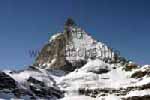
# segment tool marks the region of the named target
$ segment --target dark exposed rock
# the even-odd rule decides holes
[[[38,80],[37,80],[34,78],[31,77],[27,80],[30,84],[30,89],[36,96],[44,98],[48,98],[55,97],[59,98],[63,97],[63,92],[61,91],[57,88],[53,87],[49,87],[45,86],[44,82],[42,82]]]
[[[65,23],[65,26],[71,26],[75,25],[75,23],[72,18],[68,18]]]
[[[15,97],[20,98],[22,98],[22,96],[28,96],[32,99],[35,99],[34,95],[30,92],[27,90],[19,88],[17,88],[13,90],[12,93],[13,93]]]
[[[5,89],[12,89],[16,88],[16,84],[15,80],[8,75],[3,72],[0,72],[0,90]]]
[[[79,90],[79,94],[82,95],[90,96],[94,98],[96,98],[98,96],[106,96],[108,94],[113,94],[117,96],[123,96],[127,95],[127,93],[131,92],[129,91],[140,90],[138,91],[143,90],[150,89],[150,83],[148,84],[146,84],[141,86],[122,88],[118,89],[108,88],[102,88],[104,89],[100,88],[94,89],[80,88]],[[149,99],[150,96],[144,96],[143,95],[143,99],[141,96],[132,96],[134,97],[124,98],[120,99],[123,100],[150,100],[150,97]]]
[[[146,84],[145,84],[139,87],[140,90],[149,89],[150,89],[150,83]]]
[[[150,72],[144,71],[145,72],[141,71],[138,71],[134,73],[131,75],[131,78],[141,78],[148,74],[150,74]]]
[[[70,69],[71,65],[70,67],[66,61],[65,56],[66,56],[65,51],[66,53],[65,49],[66,51],[66,45],[69,41],[69,38],[71,38],[71,36],[68,37],[66,33],[63,34],[60,34],[60,35],[56,37],[56,39],[52,41],[52,42],[45,45],[39,54],[39,55],[36,59],[35,64],[34,62],[34,66],[37,66],[42,65],[47,62],[47,63],[51,63],[51,65],[47,66],[43,66],[43,68],[47,67],[47,69],[58,69],[60,70],[65,67],[66,69]],[[55,61],[52,60],[56,59],[55,60]]]
[[[34,84],[39,84],[39,85],[44,87],[45,86],[44,82],[42,82],[38,80],[34,79],[36,78],[29,77],[29,79],[27,81]]]
[[[30,78],[26,81],[26,86],[27,86],[26,88],[22,88],[20,83],[18,83],[12,78],[10,76],[3,72],[0,72],[0,95],[10,95],[12,96],[6,98],[16,98],[20,99],[26,97],[30,98],[31,99],[41,98],[45,99],[49,99],[51,100],[51,98],[60,98],[63,97],[63,92],[55,85],[54,85],[51,87],[46,86],[44,82],[38,80],[32,77],[28,77]],[[14,74],[13,72],[12,74]],[[52,99],[54,100],[56,99]]]
[[[79,89],[79,93],[80,95],[86,95],[86,96],[90,96],[96,98],[96,97],[101,94],[101,96],[105,96],[106,94],[112,94],[112,93],[117,95],[118,94],[118,95],[125,95],[126,93],[124,93],[124,91],[121,90],[115,90],[116,89],[104,88],[104,89],[97,88],[97,89],[84,89],[84,88],[81,88]],[[122,93],[123,92],[123,93]]]
[[[146,95],[144,96],[134,96],[126,98],[121,99],[123,100],[150,100],[150,95]]]
[[[55,87],[40,87],[42,86],[38,87],[37,88],[37,84],[36,86],[34,85],[30,85],[30,88],[33,93],[35,93],[36,96],[43,97],[43,98],[54,97],[60,98],[63,97],[63,92],[54,88]]]
[[[109,70],[107,69],[101,69],[97,70],[90,71],[88,72],[92,72],[97,74],[101,74],[109,72]]]
[[[38,68],[35,66],[30,66],[26,69],[28,70],[35,71],[39,71],[40,72]]]
[[[145,75],[150,76],[150,68],[146,68],[148,69],[142,71],[142,70],[137,71],[132,74],[131,77],[132,78],[141,78],[145,76]]]
[[[130,70],[135,69],[139,66],[138,65],[133,63],[128,63],[130,64],[126,64],[124,69],[126,70],[124,71],[132,71]]]
[[[21,96],[27,96],[27,95],[31,97],[32,99],[34,97],[33,94],[28,91],[24,89],[22,89],[19,87],[18,86],[16,81],[8,75],[3,72],[0,72],[0,95],[2,93],[10,95],[14,95],[13,98],[21,98]],[[10,97],[5,97],[8,98]]]

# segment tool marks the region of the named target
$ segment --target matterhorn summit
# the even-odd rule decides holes
[[[61,69],[65,71],[72,71],[78,67],[79,68],[84,65],[89,61],[87,60],[95,59],[106,60],[109,62],[114,62],[115,60],[114,51],[113,53],[112,49],[103,43],[99,42],[96,40],[91,37],[93,36],[91,36],[81,28],[77,26],[73,20],[69,18],[66,22],[64,27],[64,31],[56,34],[50,38],[49,42],[44,46],[36,60],[35,65],[37,65],[41,67],[39,68],[54,69]]]
[[[69,17],[64,24],[64,30],[53,35],[43,47],[32,65],[23,70],[15,71],[6,70],[0,71],[0,99],[19,99],[28,100],[32,99],[57,100],[118,100],[150,100],[150,65],[139,66],[139,65],[123,57],[115,50],[108,46],[104,43],[96,40],[90,34],[80,27]]]

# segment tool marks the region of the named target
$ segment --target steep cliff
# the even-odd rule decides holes
[[[69,19],[68,19],[65,24],[63,32],[54,34],[50,39],[48,43],[43,47],[39,55],[36,60],[34,65],[39,66],[41,67],[39,68],[50,69],[60,69],[66,71],[72,71],[77,68],[79,68],[85,64],[86,64],[89,59],[94,59],[98,58],[99,59],[104,60],[111,63],[111,62],[115,62],[116,58],[118,55],[109,47],[103,43],[99,42],[94,39],[87,33],[82,29],[77,26],[76,25],[73,20]]]

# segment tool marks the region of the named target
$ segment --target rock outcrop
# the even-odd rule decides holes
[[[27,100],[32,99],[34,100],[39,99],[43,99],[56,100],[63,97],[63,91],[62,91],[57,87],[56,83],[52,77],[46,75],[39,70],[37,68],[36,70],[32,69],[33,70],[29,69],[27,70],[16,72],[0,72],[0,98],[7,99],[15,98],[19,99],[23,99]],[[38,78],[45,80],[46,81],[39,80]],[[46,83],[47,82],[49,83]],[[51,84],[52,83],[54,84]]]

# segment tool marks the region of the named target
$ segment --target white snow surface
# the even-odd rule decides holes
[[[140,96],[150,95],[150,89],[146,89],[148,90],[140,90],[130,91],[125,97]]]
[[[63,80],[60,82],[65,83],[66,83],[68,87],[64,86],[66,90],[67,89],[67,87],[69,91],[70,89],[70,87],[75,86],[79,88],[120,88],[124,85],[130,84],[131,80],[132,81],[134,80],[129,79],[125,73],[121,68],[113,69],[112,67],[115,65],[110,65],[103,62],[103,61],[97,59],[95,60],[89,61],[87,64],[80,69],[77,70],[61,78]],[[91,72],[93,71],[105,68],[106,67],[107,65],[107,67],[110,71],[107,73],[102,74],[98,74]]]
[[[106,58],[113,59],[114,53],[110,48],[103,43],[101,42],[99,42],[94,39],[87,33],[82,29],[77,27],[73,27],[72,30],[72,37],[73,37],[71,42],[66,47],[66,51],[70,51],[65,53],[68,53],[65,55],[67,55],[66,59],[71,62],[72,61],[83,60],[87,59],[91,57],[95,57],[103,59]]]
[[[130,74],[134,72],[130,71],[132,72],[126,72],[123,70],[123,66],[121,67],[120,65],[110,64],[104,63],[104,62],[97,59],[96,60],[92,60],[87,63],[86,65],[81,68],[76,70],[77,71],[72,72],[65,76],[61,77],[61,78],[58,84],[62,87],[61,88],[67,91],[66,96],[63,100],[73,100],[77,99],[82,100],[103,100],[102,97],[105,100],[120,100],[121,97],[111,94],[109,94],[106,96],[99,97],[95,98],[96,99],[90,97],[79,95],[78,92],[79,88],[96,89],[102,89],[106,88],[115,89],[126,88],[132,86],[141,86],[144,84],[150,83],[150,78],[148,77],[144,77],[142,80],[130,78]],[[99,68],[104,68],[102,67],[107,65],[110,70],[108,73],[100,74],[96,74],[88,71],[94,70],[96,70]],[[145,90],[141,91],[137,90],[138,91],[131,91],[131,93],[129,92],[126,97],[130,96],[131,95],[140,93],[144,95],[146,94],[150,95],[149,92],[150,94],[149,90]],[[116,69],[112,69],[115,65]]]
[[[102,61],[102,60],[97,59],[95,60],[88,60],[88,63],[86,64],[82,67],[81,68],[69,73],[69,74],[61,76],[57,76],[43,69],[39,69],[40,72],[36,71],[25,70],[21,72],[17,73],[11,73],[11,75],[9,71],[3,71],[6,73],[16,80],[20,85],[25,87],[25,85],[24,85],[26,81],[29,77],[32,77],[45,83],[47,83],[47,86],[53,86],[54,82],[55,81],[58,86],[62,90],[66,90],[65,97],[59,100],[76,100],[74,99],[83,100],[120,100],[121,97],[114,94],[109,94],[105,96],[98,96],[95,98],[93,98],[89,96],[80,95],[77,91],[81,88],[90,89],[103,89],[107,88],[112,89],[116,89],[125,88],[133,86],[142,86],[142,85],[150,83],[150,77],[146,76],[141,79],[136,79],[130,78],[131,73],[135,72],[135,70],[139,70],[144,68],[142,68],[136,69],[130,72],[127,72],[123,70],[123,66],[122,66],[118,64],[109,64]],[[131,91],[126,95],[122,97],[126,98],[132,96],[137,96],[150,95],[150,90],[136,90],[135,91]],[[101,74],[97,74],[92,72],[92,71],[96,71],[101,69],[106,68],[106,65],[109,70],[109,72]]]
[[[78,70],[81,71],[87,72],[94,71],[99,71],[101,69],[106,69],[110,70],[111,69],[109,65],[109,64],[104,63],[102,60],[97,59],[95,60],[89,60],[87,64],[85,65],[80,69]]]
[[[30,77],[34,78],[45,83],[47,85],[45,86],[52,87],[53,87],[54,83],[54,82],[51,77],[54,77],[51,75],[49,75],[48,71],[41,69],[40,70],[40,71],[25,70],[21,71],[22,72],[13,73],[9,73],[9,71],[3,71],[6,73],[18,82],[20,86],[26,87],[24,86],[26,86],[26,82],[29,78]]]
[[[56,33],[54,36],[53,34],[49,40],[49,42],[51,42],[56,39],[56,38],[62,34],[63,33],[58,32],[60,33]]]

